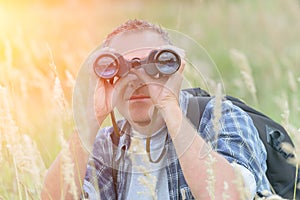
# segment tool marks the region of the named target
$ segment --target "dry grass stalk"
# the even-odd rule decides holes
[[[61,154],[61,160],[62,166],[61,164],[61,169],[63,176],[63,193],[65,189],[68,189],[68,191],[71,195],[72,194],[74,200],[80,199],[79,198],[77,193],[77,189],[75,181],[75,165],[72,159],[72,158],[68,142],[64,139],[63,132],[61,129],[60,134],[60,142],[62,147]],[[63,199],[63,194],[61,198]]]
[[[157,178],[148,172],[147,172],[143,174],[145,175],[139,177],[138,179],[139,183],[145,186],[150,190],[145,192],[141,191],[138,191],[138,194],[147,195],[147,197],[150,193],[150,195],[153,200],[157,200],[157,196],[156,189]],[[145,167],[143,170],[147,170]]]
[[[297,84],[296,80],[294,76],[294,73],[290,70],[288,70],[288,82],[290,87],[293,92],[297,91]]]
[[[73,89],[75,85],[75,81],[76,81],[74,77],[69,70],[66,70],[65,72],[67,79],[67,83],[68,87],[72,88]]]
[[[252,71],[247,58],[243,53],[235,49],[231,49],[230,51],[230,55],[233,62],[239,67],[241,71],[240,71],[245,84],[246,84],[247,89],[249,90],[256,105],[258,103],[258,99],[257,99],[255,83],[252,75]]]
[[[38,195],[41,189],[43,177],[45,171],[45,167],[40,154],[35,143],[31,139],[28,135],[19,133],[19,129],[14,120],[11,113],[10,105],[8,99],[10,99],[8,93],[7,89],[4,87],[0,87],[0,108],[1,114],[0,133],[1,143],[6,145],[6,147],[13,161],[14,168],[16,179],[16,183],[18,187],[19,197],[22,198],[22,193],[20,185],[24,185],[24,189],[25,188],[29,190],[24,193],[31,191],[34,195]],[[27,182],[28,176],[34,184]]]
[[[19,198],[22,200],[22,195],[21,186],[20,182],[21,182],[20,180],[19,173],[18,171],[15,157],[12,157],[13,161],[14,170],[15,174],[17,189]]]
[[[153,200],[157,200],[157,196],[156,189],[157,178],[153,175],[150,172],[150,165],[147,153],[146,152],[145,147],[143,143],[140,138],[136,137],[131,137],[131,148],[129,148],[129,155],[132,161],[132,165],[135,170],[138,173],[142,175],[138,178],[139,185],[140,184],[144,186],[149,190],[145,192],[143,191],[137,191],[138,194],[147,196],[150,195]],[[136,156],[141,156],[142,160],[145,165],[139,165],[137,159],[136,161]]]
[[[222,199],[225,200],[230,199],[230,197],[227,193],[229,186],[227,182],[225,180],[224,185],[223,189],[224,189],[222,193]]]
[[[283,118],[282,123],[285,128],[289,134],[294,144],[294,148],[291,144],[287,143],[283,143],[282,145],[283,151],[284,149],[287,153],[291,153],[295,155],[294,158],[289,158],[289,162],[294,165],[296,166],[296,175],[295,179],[294,196],[294,200],[296,196],[296,187],[300,188],[299,186],[297,186],[297,180],[299,175],[298,172],[298,167],[300,164],[300,156],[299,158],[300,152],[300,136],[299,138],[300,133],[300,129],[298,129],[291,124],[289,122],[290,111],[288,102],[285,98],[284,106],[282,107],[283,111],[283,114],[281,114],[282,118]]]
[[[60,128],[63,126],[63,122],[70,122],[70,120],[72,117],[72,112],[69,106],[68,102],[65,97],[64,91],[60,80],[56,71],[54,67],[55,79],[54,78],[53,92],[53,96],[54,110],[57,112],[53,113],[58,117],[59,117],[60,125],[59,129]],[[71,74],[68,75],[70,76],[69,78],[71,79]],[[71,82],[71,84],[74,84],[74,82]]]
[[[24,155],[23,158],[25,163],[25,167],[26,171],[30,172],[31,175],[32,173],[32,179],[35,184],[36,182],[36,186],[38,186],[40,191],[42,185],[41,184],[43,181],[44,176],[46,169],[46,168],[43,161],[39,151],[36,144],[28,135],[24,134],[22,136],[22,141],[21,141],[23,148],[26,151],[24,152],[27,156]]]
[[[142,185],[146,187],[148,190],[147,192],[141,191],[137,191],[138,194],[142,195],[151,196],[152,199],[155,200],[157,199],[156,187],[157,179],[155,176],[150,173],[151,170],[148,156],[141,138],[135,137],[131,137],[131,142],[132,148],[129,148],[129,155],[132,161],[132,165],[135,170],[140,174],[140,177],[138,178],[138,182]],[[142,157],[142,159],[143,165],[139,165],[137,160],[136,159],[137,154],[138,155]]]
[[[291,153],[294,154],[294,157],[289,159],[288,161],[295,166],[296,166],[296,172],[294,190],[294,200],[296,196],[296,188],[300,188],[298,184],[297,186],[298,175],[299,177],[298,170],[300,163],[300,157],[299,159],[300,151],[300,139],[299,137],[300,133],[300,129],[296,129],[295,127],[290,124],[288,124],[286,128],[287,128],[287,131],[290,135],[295,146],[293,147],[288,143],[283,143],[282,145],[283,151],[284,149],[287,153]]]
[[[211,140],[217,140],[220,129],[220,121],[222,113],[222,105],[223,97],[221,84],[216,84],[214,104],[213,121],[213,127],[215,134],[213,139]],[[201,159],[205,158],[213,149],[213,148],[210,142],[206,143],[204,143],[204,144],[200,149],[198,158]]]
[[[18,127],[17,127],[15,122],[13,119],[10,108],[8,91],[6,87],[0,86],[0,136],[1,144],[6,144],[6,147],[11,155],[15,155],[15,153],[21,153],[18,151],[14,151],[13,147],[18,144],[17,141],[17,137]]]
[[[216,84],[214,84],[215,87],[213,88],[216,88],[214,92],[215,97],[214,102],[213,121],[214,137],[213,139],[212,137],[212,141],[217,140],[220,129],[220,121],[222,113],[222,105],[223,97],[222,88],[220,83]],[[200,156],[197,158],[201,159],[205,158],[208,154],[209,155],[213,148],[210,142],[206,143],[200,148],[198,156]]]
[[[213,126],[215,134],[215,139],[217,139],[220,129],[220,121],[222,113],[222,103],[223,97],[221,84],[219,82],[216,87],[215,99],[214,106],[214,111]]]
[[[58,75],[56,64],[55,64],[52,52],[48,44],[47,46],[49,54],[49,65],[55,75],[54,81],[53,92],[53,96],[54,104],[55,102],[58,106],[58,110],[61,116],[63,116],[64,119],[68,119],[69,116],[68,111],[68,102],[66,101],[62,85]]]
[[[65,98],[61,83],[58,77],[56,75],[54,82],[53,92],[54,96],[53,95],[54,100],[58,106],[58,110],[61,115],[62,116],[66,116],[67,106],[68,108],[67,101],[66,102]]]
[[[223,99],[222,88],[220,83],[218,83],[215,88],[215,94],[214,111],[213,116],[214,114],[213,122],[213,126],[215,134],[214,139],[215,140],[217,139],[220,129],[220,120],[222,116],[222,103]],[[206,161],[205,160],[205,164],[207,168],[207,178],[206,183],[207,181],[207,186],[206,188],[210,197],[210,199],[215,199],[215,188],[216,180],[215,176],[214,167],[216,160],[208,150],[208,157]],[[226,181],[224,184],[224,190],[222,194],[223,199],[225,199],[229,198],[228,194],[226,194],[227,189],[228,191],[228,185]]]
[[[283,101],[283,103],[281,107],[282,107],[283,113],[281,114],[282,120],[282,125],[287,129],[289,125],[289,117],[290,115],[289,104],[286,98],[284,98]]]
[[[289,160],[291,163],[295,165],[295,166],[300,164],[300,157],[299,159],[300,151],[300,139],[299,137],[300,133],[300,129],[295,128],[295,127],[290,124],[289,123],[286,127],[287,132],[289,133],[295,146],[296,147],[293,147],[289,144],[288,143],[284,143],[282,144],[282,148],[289,153],[291,153],[295,154],[295,157]]]
[[[216,180],[214,168],[215,163],[217,162],[215,157],[212,156],[212,154],[208,154],[207,159],[205,162],[205,164],[207,168],[206,172],[207,174],[207,179],[206,181],[207,185],[206,190],[207,190],[210,197],[210,199],[214,200],[215,198],[215,190]]]

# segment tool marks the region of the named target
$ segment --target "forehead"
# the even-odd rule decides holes
[[[160,34],[152,30],[133,30],[135,31],[130,31],[119,34],[112,38],[109,44],[109,47],[115,49],[118,53],[123,53],[135,50],[135,49],[148,48],[153,48],[158,47],[164,45],[168,44],[167,43]]]

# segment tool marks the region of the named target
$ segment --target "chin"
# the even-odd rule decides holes
[[[142,121],[141,120],[137,121],[133,121],[133,122],[141,127],[145,127],[149,125],[151,122],[151,120],[146,121]]]
[[[148,113],[144,115],[141,114],[143,113],[132,113],[131,115],[131,119],[134,123],[143,124],[147,125],[148,124],[151,122],[151,119],[148,115]]]
[[[129,112],[131,120],[136,123],[150,123],[151,119],[150,112],[151,104],[149,104],[141,102],[138,102],[130,104],[129,108]]]

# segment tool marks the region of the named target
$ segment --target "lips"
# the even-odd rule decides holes
[[[151,98],[149,94],[149,93],[148,89],[146,85],[141,85],[140,87],[133,89],[135,90],[131,90],[132,92],[133,93],[129,94],[127,100],[132,100],[130,101],[137,100],[135,101],[142,100],[146,100]]]
[[[148,99],[151,97],[148,95],[141,94],[137,95],[132,95],[130,98],[130,100],[139,100]]]

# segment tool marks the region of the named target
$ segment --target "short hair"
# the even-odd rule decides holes
[[[163,29],[159,26],[155,24],[150,23],[144,20],[135,19],[133,20],[129,20],[125,22],[119,26],[115,28],[112,32],[108,34],[102,43],[102,47],[108,47],[111,40],[113,38],[117,35],[122,33],[131,31],[140,30],[152,30],[156,32],[162,36],[163,40],[164,40],[169,44],[171,44],[171,39],[170,41],[169,35],[167,31]]]

